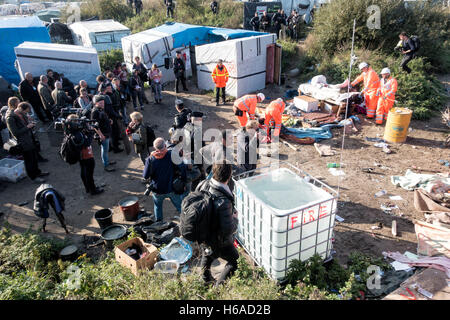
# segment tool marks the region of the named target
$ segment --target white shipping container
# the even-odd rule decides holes
[[[24,161],[20,160],[4,158],[4,159],[0,160],[0,180],[4,180],[12,182],[16,182],[25,177],[26,175],[24,164]]]
[[[96,77],[101,73],[97,50],[94,48],[90,48],[81,46],[50,43],[30,42],[24,42],[14,49],[16,56],[16,68],[22,80],[26,72],[31,72],[33,76],[45,75],[47,69],[51,69],[56,72],[61,73],[75,85],[81,80],[85,80],[91,88],[97,86]]]
[[[237,239],[257,264],[263,268],[273,279],[281,280],[285,277],[290,262],[295,259],[305,261],[316,253],[324,259],[331,258],[333,231],[337,209],[337,193],[326,185],[307,174],[285,162],[277,170],[263,169],[256,170],[254,176],[248,177],[248,173],[233,177],[234,181],[235,207],[238,213],[238,226]]]

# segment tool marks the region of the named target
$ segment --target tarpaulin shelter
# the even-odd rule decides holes
[[[14,63],[16,58],[14,48],[25,41],[42,42],[50,43],[50,36],[43,22],[36,16],[25,17],[21,16],[13,16],[15,17],[0,18],[0,53],[0,73],[7,81],[17,85],[20,81],[19,75],[14,67]]]
[[[122,47],[125,61],[129,69],[131,69],[136,56],[140,57],[143,64],[149,69],[154,63],[161,69],[163,75],[162,82],[174,81],[175,77],[173,71],[172,60],[176,55],[176,51],[180,50],[186,63],[186,75],[189,76],[196,73],[198,69],[197,64],[208,65],[203,70],[208,69],[211,61],[207,61],[202,58],[199,60],[196,56],[197,49],[205,45],[219,44],[217,48],[211,47],[207,50],[202,50],[198,52],[210,52],[210,54],[205,53],[208,60],[212,51],[227,47],[227,51],[235,57],[237,54],[231,48],[241,50],[230,43],[230,47],[222,45],[227,42],[237,39],[245,39],[264,35],[269,36],[264,33],[238,29],[229,29],[185,24],[181,23],[167,23],[158,27],[151,29],[122,38]],[[207,89],[200,79],[200,75],[198,75],[199,85],[199,89]],[[246,51],[242,51],[241,57],[246,57],[250,53]],[[275,43],[275,38],[271,34],[268,39],[272,39],[270,43]],[[266,52],[265,42],[263,42],[264,48],[260,50]],[[220,58],[226,60],[225,56],[221,55]],[[265,82],[262,87],[257,89],[263,89]],[[256,50],[256,39],[254,49]],[[217,59],[215,55],[213,59]],[[246,61],[251,63],[254,61]]]
[[[113,49],[121,48],[121,39],[126,36],[130,35],[131,32],[129,28],[118,22],[110,19],[111,20],[102,20],[82,21],[73,23],[68,26],[72,33],[76,45],[81,45],[87,47],[92,47],[96,48],[98,52]]]
[[[96,77],[101,73],[99,61],[97,52],[95,48],[90,48],[81,46],[49,43],[25,42],[15,48],[17,60],[17,68],[22,80],[26,72],[30,72],[34,75],[39,75],[46,74],[46,69],[51,69],[59,73],[63,73],[71,82],[75,83],[85,79],[89,86],[96,87]]]
[[[237,97],[265,88],[268,65],[268,59],[267,48],[277,40],[275,34],[266,34],[260,36],[237,39],[199,46],[196,47],[195,52],[198,83],[199,89],[213,90],[215,86],[211,79],[211,74],[220,58],[221,58],[229,73],[229,81],[227,82],[226,89],[227,94]]]

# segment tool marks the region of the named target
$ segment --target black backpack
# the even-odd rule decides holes
[[[413,35],[412,37],[411,35],[411,40],[413,41],[415,48],[414,52],[417,52],[420,48],[420,40],[418,36]]]
[[[180,230],[183,237],[190,241],[194,241],[201,243],[212,239],[212,235],[214,223],[214,198],[209,192],[203,191],[194,191],[184,198],[182,202],[182,210],[180,218]]]
[[[62,159],[67,163],[71,165],[77,163],[81,158],[81,150],[84,143],[84,140],[82,143],[78,144],[75,143],[72,135],[66,135],[63,140],[59,153]]]
[[[154,130],[152,128],[149,124],[145,124],[146,133],[147,137],[147,147],[152,147],[153,145],[153,143],[156,138]]]

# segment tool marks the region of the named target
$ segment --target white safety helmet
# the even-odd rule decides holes
[[[258,93],[257,96],[259,98],[261,102],[265,100],[265,95],[262,93]]]
[[[359,65],[359,69],[362,70],[364,68],[370,66],[365,62],[361,62]]]
[[[381,74],[391,74],[390,69],[388,68],[384,68],[383,70],[382,68]]]

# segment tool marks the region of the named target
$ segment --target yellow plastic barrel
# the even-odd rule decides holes
[[[402,143],[406,141],[409,126],[412,114],[412,110],[405,108],[395,107],[397,108],[393,108],[389,111],[384,134],[384,140],[388,142],[395,143]]]

